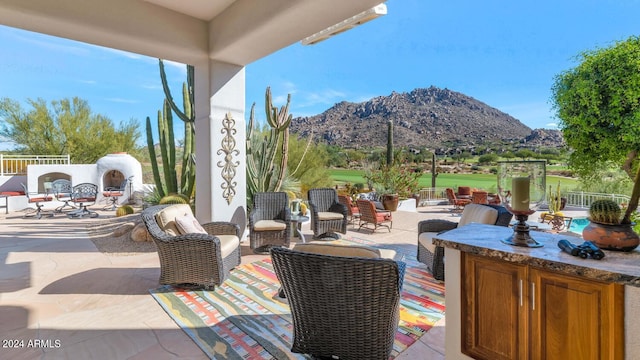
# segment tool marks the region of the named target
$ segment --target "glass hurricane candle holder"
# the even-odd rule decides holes
[[[513,227],[514,231],[513,235],[506,239],[500,241],[510,245],[526,247],[539,247],[543,246],[532,238],[529,231],[530,229],[527,223],[528,216],[532,215],[544,202],[546,198],[546,161],[503,161],[498,163],[498,192],[505,207],[516,218],[517,222]]]

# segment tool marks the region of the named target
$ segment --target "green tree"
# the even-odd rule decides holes
[[[478,159],[478,163],[484,165],[485,165],[497,162],[499,158],[498,155],[492,153],[488,153],[488,154],[481,155]]]
[[[520,149],[514,153],[515,157],[522,158],[520,159],[525,160],[528,158],[532,158],[536,156],[536,155],[532,150],[528,149]]]
[[[0,99],[0,117],[4,123],[0,131],[0,135],[7,137],[17,144],[17,152],[32,155],[60,155],[69,154],[73,163],[94,163],[100,158],[108,153],[121,152],[135,152],[137,148],[136,143],[140,136],[137,122],[134,119],[121,123],[117,128],[110,119],[103,115],[92,113],[87,101],[75,97],[71,99],[53,100],[49,107],[44,99],[39,98],[36,100],[28,99],[27,103],[31,106],[31,110],[24,110],[19,103],[8,98]]]
[[[633,36],[624,41],[616,42],[609,47],[586,51],[578,55],[579,65],[556,76],[552,90],[552,100],[560,122],[559,126],[567,143],[574,151],[570,157],[569,164],[581,178],[597,176],[597,172],[608,169],[613,165],[620,166],[634,182],[630,202],[622,222],[630,223],[631,215],[637,208],[640,195],[640,178],[638,162],[638,154],[640,150],[640,37]]]
[[[291,135],[289,142],[288,175],[295,179],[299,184],[299,189],[295,189],[294,192],[300,191],[301,195],[306,195],[306,190],[311,188],[328,187],[333,186],[333,181],[330,176],[327,166],[329,156],[325,145],[315,143],[305,139],[300,139],[295,135]]]

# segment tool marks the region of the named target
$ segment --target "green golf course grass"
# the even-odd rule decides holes
[[[445,188],[450,187],[455,189],[459,186],[468,186],[493,192],[497,191],[497,175],[493,174],[464,174],[442,173],[437,176],[436,183],[436,187]],[[364,171],[360,170],[340,169],[329,169],[332,178],[338,185],[342,185],[346,183],[354,184],[361,183],[366,185],[366,181],[363,177]],[[580,184],[577,179],[548,175],[546,179],[547,187],[552,185],[554,192],[559,180],[562,191],[568,191],[576,189]],[[424,173],[419,180],[419,188],[431,187],[431,173]]]

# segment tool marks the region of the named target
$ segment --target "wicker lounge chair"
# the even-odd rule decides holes
[[[308,190],[308,199],[311,212],[311,227],[314,233],[314,239],[328,238],[333,239],[339,239],[340,237],[335,231],[346,235],[348,219],[348,211],[346,206],[338,201],[338,196],[336,190],[332,188],[317,188]]]
[[[289,246],[291,233],[291,213],[289,207],[288,195],[284,192],[259,192],[254,194],[253,203],[253,208],[249,216],[250,240],[250,248],[258,252],[268,251],[268,248],[272,246]]]
[[[418,223],[418,246],[417,253],[418,261],[425,264],[431,272],[436,280],[444,280],[444,248],[432,244],[432,238],[439,233],[454,229],[472,222],[502,226],[508,226],[511,220],[513,215],[507,211],[505,207],[493,205],[470,204],[465,206],[463,213],[458,223],[446,220],[439,219],[423,220]]]
[[[271,255],[275,272],[282,285],[283,291],[290,306],[293,320],[293,337],[292,352],[330,359],[333,355],[343,359],[388,359],[393,346],[399,319],[399,303],[405,265],[404,263],[375,256],[368,258],[358,254],[340,256],[298,251],[297,245],[295,250],[280,248],[271,248]],[[339,248],[330,244],[329,248]]]
[[[142,218],[153,240],[157,246],[161,272],[159,282],[165,284],[187,286],[209,289],[221,284],[229,275],[231,269],[240,264],[240,229],[238,225],[227,222],[213,222],[200,225],[204,231],[199,233],[187,231],[183,228],[178,228],[178,217],[188,218],[192,213],[188,204],[177,205],[158,205],[145,209],[142,213]]]

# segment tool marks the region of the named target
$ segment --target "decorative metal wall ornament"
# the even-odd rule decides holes
[[[237,160],[234,161],[234,156],[238,156],[241,152],[236,148],[236,142],[234,135],[238,132],[235,128],[235,121],[229,111],[223,120],[223,127],[220,132],[225,135],[221,143],[221,148],[217,152],[218,155],[225,154],[224,161],[219,161],[216,165],[222,169],[221,174],[224,181],[226,181],[220,185],[223,190],[223,199],[224,197],[229,205],[231,203],[236,193],[235,189],[237,182],[233,180],[236,174],[236,169],[241,163]]]

